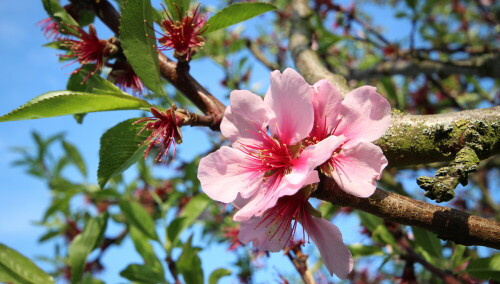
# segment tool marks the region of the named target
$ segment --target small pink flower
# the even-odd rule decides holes
[[[149,117],[143,118],[133,123],[136,124],[148,121],[139,133],[139,134],[145,130],[152,131],[150,135],[143,143],[148,144],[148,146],[144,153],[145,158],[148,156],[153,147],[157,146],[160,148],[156,160],[161,161],[167,157],[171,146],[173,145],[174,149],[173,157],[174,155],[175,157],[176,143],[182,143],[182,138],[180,130],[181,120],[175,113],[175,108],[169,108],[162,112],[162,111],[152,107],[150,110],[154,117]]]
[[[332,136],[344,136],[345,140],[334,152],[330,159],[320,166],[321,172],[333,178],[340,187],[346,192],[359,197],[369,197],[375,190],[377,181],[380,177],[382,171],[387,164],[387,160],[383,154],[382,150],[371,142],[382,136],[389,126],[391,117],[391,108],[387,100],[377,93],[375,88],[370,86],[364,86],[348,92],[343,101],[341,94],[332,84],[325,80],[321,80],[312,87],[313,91],[312,100],[315,112],[314,119],[314,127],[305,142],[306,145],[312,145]]]
[[[123,90],[131,93],[141,95],[145,90],[145,88],[141,81],[134,71],[130,64],[122,60],[118,60],[112,65],[112,69],[107,78],[116,85]]]
[[[239,221],[247,220],[254,216],[261,216],[268,209],[274,206],[280,197],[294,194],[306,185],[319,182],[319,176],[315,168],[327,160],[343,141],[343,137],[331,136],[313,145],[303,147],[301,141],[308,136],[313,126],[314,112],[310,97],[311,93],[310,87],[300,75],[292,69],[286,69],[282,75],[278,70],[271,73],[271,85],[264,99],[248,91],[233,91],[230,96],[230,105],[226,110],[221,125],[221,133],[233,142],[232,148],[225,146],[201,159],[198,174],[204,192],[211,198],[224,203],[231,203],[239,196],[250,201],[234,215],[234,220]]]
[[[71,74],[76,74],[87,64],[96,64],[95,69],[87,75],[83,82],[86,82],[90,76],[102,68],[105,61],[105,57],[111,53],[112,46],[108,45],[108,41],[104,40],[98,38],[94,27],[91,23],[89,26],[89,33],[85,32],[82,28],[75,26],[67,25],[66,32],[78,38],[78,40],[72,39],[63,39],[63,45],[69,48],[72,54],[65,55],[61,55],[61,57],[72,58],[76,58],[71,64],[78,62],[83,65]]]
[[[300,223],[303,229],[303,235],[308,234],[319,249],[323,261],[328,270],[332,274],[336,274],[340,279],[345,279],[351,271],[353,267],[353,259],[351,254],[343,242],[341,232],[335,225],[320,217],[320,213],[315,210],[307,200],[310,193],[303,189],[294,195],[281,197],[275,206],[269,209],[260,217],[254,217],[241,223],[239,237],[240,241],[247,245],[251,241],[254,247],[264,251],[276,252],[282,250],[293,238],[297,229],[297,224]]]
[[[159,50],[170,49],[174,49],[178,55],[186,55],[186,59],[190,60],[191,52],[193,47],[202,47],[204,44],[204,40],[201,35],[206,29],[205,24],[207,18],[199,13],[199,9],[200,5],[198,5],[193,12],[192,15],[181,15],[178,10],[180,21],[174,21],[166,11],[167,18],[164,18],[161,23],[161,26],[165,33],[162,37],[157,40],[164,46]]]

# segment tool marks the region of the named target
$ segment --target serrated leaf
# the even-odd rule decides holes
[[[274,5],[268,3],[258,2],[252,3],[234,3],[216,13],[214,16],[210,17],[206,24],[207,26],[205,33],[209,33],[244,21],[259,15],[266,12],[277,9]]]
[[[491,279],[496,281],[500,281],[500,254],[496,254],[492,256],[487,258],[481,258],[470,262],[465,271],[469,274],[475,277],[486,280]]]
[[[412,227],[412,230],[415,237],[415,243],[429,254],[432,259],[438,259],[442,258],[442,246],[440,241],[435,234],[423,229],[416,227]]]
[[[215,284],[223,277],[231,275],[232,271],[224,268],[220,268],[215,270],[210,274],[208,282],[210,284]]]
[[[62,143],[66,153],[66,155],[70,160],[72,162],[75,164],[83,176],[85,177],[87,176],[87,172],[86,165],[78,149],[72,144],[66,141],[63,141]]]
[[[167,236],[171,244],[170,249],[176,245],[179,239],[182,232],[194,223],[199,216],[203,213],[211,202],[211,200],[207,196],[202,194],[198,194],[190,200],[188,204],[184,208],[177,218],[167,227]]]
[[[153,24],[153,14],[151,5],[149,0],[130,0],[125,3],[121,16],[120,33],[121,46],[128,61],[145,86],[155,93],[162,95],[166,98],[162,85],[158,61],[158,53],[156,49],[156,44],[155,39],[151,37],[154,35]]]
[[[92,252],[102,238],[107,224],[108,215],[104,214],[95,218],[89,219],[83,231],[73,239],[68,249],[68,261],[71,268],[71,282],[74,283],[80,282],[82,277],[84,267],[86,263],[87,256]]]
[[[55,283],[51,276],[46,273],[37,266],[29,259],[18,252],[10,248],[3,244],[0,244],[0,282],[6,282],[36,284]]]
[[[187,242],[183,245],[182,249],[182,253],[176,263],[176,267],[179,272],[183,277],[187,284],[194,284],[203,283],[203,270],[201,266],[201,261],[197,253],[202,249],[192,246],[192,235]]]
[[[150,267],[160,275],[164,275],[163,267],[160,261],[154,251],[152,245],[148,241],[146,237],[140,230],[133,226],[131,226],[129,230],[130,231],[129,235],[133,242],[136,250],[142,257],[146,265]]]
[[[44,94],[33,99],[27,103],[7,114],[0,117],[0,122],[22,120],[45,118],[59,116],[83,113],[118,110],[131,110],[151,107],[149,103],[141,99],[128,95],[105,93],[107,94],[98,94],[69,91],[52,91]]]
[[[119,202],[120,208],[127,221],[130,225],[134,226],[141,231],[144,235],[153,240],[159,240],[159,239],[155,230],[155,224],[152,218],[149,214],[140,204],[135,201],[131,200],[123,200]]]
[[[139,124],[135,125],[132,124],[140,118],[133,118],[124,121],[107,130],[102,136],[100,142],[98,177],[98,182],[101,188],[103,188],[110,178],[121,173],[137,161],[141,156],[147,145],[140,145],[149,136],[149,131],[143,131],[140,135],[139,133],[143,126]]]
[[[149,283],[153,284],[160,283],[164,283],[166,282],[163,275],[161,275],[148,266],[147,265],[129,264],[124,270],[120,272],[120,275],[132,281],[136,281],[140,283]]]

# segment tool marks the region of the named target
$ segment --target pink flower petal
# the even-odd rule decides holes
[[[305,229],[319,250],[324,264],[332,275],[335,274],[342,279],[346,279],[348,274],[352,271],[353,265],[353,258],[351,253],[343,242],[341,233],[337,226],[322,218],[318,218],[306,215],[302,224]]]
[[[360,142],[347,148],[343,148],[339,154],[334,159],[334,169],[332,173],[332,176],[340,188],[341,188],[348,193],[360,197],[368,197],[372,195],[376,188],[376,182],[380,177],[382,170],[387,166],[387,160],[379,147],[371,143],[364,142]]]
[[[277,226],[265,226],[262,222],[262,218],[258,217],[255,217],[240,223],[240,231],[238,236],[240,241],[245,244],[252,242],[254,247],[255,247],[262,251],[266,251],[275,252],[279,251],[284,248],[288,239],[291,233],[291,226],[282,226],[278,228]]]
[[[326,130],[333,131],[339,122],[339,117],[340,109],[342,101],[342,96],[336,87],[326,80],[321,80],[313,85],[314,91],[313,97],[311,97],[314,109],[314,128],[312,131],[313,135],[315,131],[319,131]],[[320,139],[324,137],[318,137]]]
[[[340,112],[342,119],[333,135],[344,135],[351,140],[347,143],[352,143],[358,141],[364,141],[371,142],[377,139],[383,135],[389,126],[391,117],[391,107],[387,100],[376,92],[376,88],[369,86],[363,86],[348,93],[343,100]]]
[[[266,128],[272,113],[270,111],[264,103],[262,98],[246,90],[236,90],[231,92],[230,97],[230,106],[227,107],[220,126],[222,134],[233,142],[237,141],[246,140],[244,143],[255,143],[254,140],[258,139],[255,133]]]
[[[322,164],[330,158],[335,150],[345,141],[345,137],[341,136],[330,136],[325,139],[314,145],[311,145],[304,149],[300,155],[293,163],[292,172],[285,176],[285,177],[288,182],[292,184],[298,184],[302,183],[304,186],[303,180],[313,169]],[[283,194],[286,195],[292,195],[290,194]]]
[[[237,211],[233,218],[233,220],[240,222],[246,221],[256,216],[259,217],[263,215],[266,210],[273,207],[276,203],[279,198],[282,194],[278,194],[279,188],[273,191],[261,187],[249,201]],[[296,186],[292,186],[285,188],[289,191],[293,191],[297,192],[300,188]]]
[[[223,145],[219,150],[201,159],[198,168],[198,179],[200,180],[202,189],[210,198],[225,203],[231,203],[237,196],[239,192],[242,197],[246,198],[252,195],[259,187],[261,183],[255,181],[252,177],[253,173],[246,171],[240,166],[248,163],[246,156],[243,152]]]
[[[265,97],[264,102],[275,112],[276,118],[271,118],[269,122],[270,130],[272,134],[278,136],[281,142],[288,145],[292,145],[307,137],[312,128],[314,116],[312,104],[310,100],[311,90],[309,85],[295,70],[288,68],[281,75],[279,71],[273,71],[271,74],[271,85],[269,90]]]

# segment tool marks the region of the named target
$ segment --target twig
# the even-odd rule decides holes
[[[280,69],[280,66],[276,63],[270,62],[268,58],[264,55],[256,44],[250,39],[246,39],[245,41],[248,48],[253,55],[258,60],[264,65],[271,71],[278,70]]]
[[[441,239],[453,241],[458,244],[469,245],[477,245],[500,249],[500,223],[494,220],[472,215],[468,213],[454,209],[431,204],[379,189],[369,198],[361,198],[350,195],[341,190],[332,179],[322,177],[318,189],[313,195],[322,200],[327,201],[335,205],[348,206],[353,208],[362,210],[389,221],[405,225],[416,226],[435,233]]]
[[[443,283],[452,284],[459,284],[461,283],[455,276],[448,272],[442,270],[431,264],[424,259],[417,253],[413,249],[411,245],[405,236],[403,236],[398,239],[398,244],[406,253],[406,257],[413,261],[418,263],[422,265],[425,269],[429,271],[441,279]]]
[[[451,200],[455,195],[454,190],[459,183],[465,186],[468,182],[468,177],[469,173],[477,171],[480,160],[478,158],[474,150],[467,146],[458,152],[454,160],[447,166],[440,168],[436,173],[436,177],[428,177],[424,176],[417,178],[417,182],[420,187],[426,191],[425,196],[438,202],[445,202]]]
[[[500,53],[489,53],[482,55],[473,57],[469,59],[444,62],[429,59],[423,60],[409,60],[401,59],[393,61],[386,61],[378,64],[372,68],[364,70],[351,70],[347,76],[349,79],[360,80],[376,78],[383,76],[398,74],[408,76],[415,76],[421,74],[439,74],[444,76],[448,76],[453,74],[468,75],[475,75],[481,77],[487,77],[496,78],[500,77]]]
[[[307,262],[308,256],[302,252],[301,248],[302,242],[298,242],[291,247],[286,250],[285,253],[288,257],[300,275],[303,280],[305,284],[315,284],[314,278],[311,272],[308,268]],[[291,254],[293,250],[294,255]]]

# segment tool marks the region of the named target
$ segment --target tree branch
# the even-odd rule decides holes
[[[279,70],[280,68],[279,64],[271,62],[259,48],[257,44],[255,43],[250,39],[245,39],[246,45],[247,47],[257,60],[267,67],[270,71]]]
[[[311,32],[307,18],[311,15],[311,11],[308,6],[308,2],[304,0],[295,0],[292,2],[293,14],[291,22],[292,24],[289,40],[289,48],[296,67],[308,83],[312,84],[322,79],[327,79],[339,89],[342,94],[346,94],[349,90],[345,79],[341,76],[332,73],[323,66],[320,59],[316,53],[310,48],[311,44]]]
[[[470,110],[451,113],[432,115],[412,115],[397,113],[393,113],[390,127],[383,136],[374,143],[382,148],[388,160],[390,166],[397,167],[436,162],[451,161],[460,150],[467,146],[473,149],[481,161],[500,152],[500,106],[490,108]]]
[[[170,59],[160,52],[158,52],[161,75],[173,85],[198,107],[205,114],[222,115],[226,106],[211,94],[189,74],[189,65],[186,63],[182,63],[178,64]],[[97,16],[117,35],[119,34],[120,16],[117,10],[106,0],[95,1],[94,8]]]
[[[318,189],[313,196],[336,205],[346,206],[367,212],[389,221],[401,224],[420,227],[437,234],[439,238],[453,241],[458,244],[467,245],[477,245],[500,249],[500,223],[494,220],[472,215],[468,213],[454,209],[431,204],[379,189],[369,198],[361,198],[350,195],[341,190],[332,179],[322,176]]]
[[[500,54],[496,53],[490,53],[464,60],[460,60],[445,62],[430,60],[409,60],[401,59],[394,61],[387,61],[379,63],[375,67],[365,70],[351,70],[347,77],[350,79],[359,80],[376,78],[384,76],[398,74],[406,76],[413,76],[421,74],[438,74],[448,76],[453,74],[472,75],[476,75],[481,77],[500,78]]]

